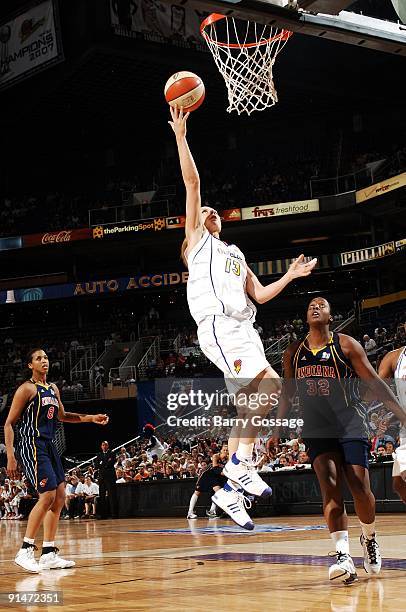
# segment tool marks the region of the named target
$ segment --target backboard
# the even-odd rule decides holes
[[[357,13],[350,11],[355,0],[185,0],[182,5],[202,11],[213,13],[220,13],[240,19],[244,19],[311,36],[332,40],[389,53],[400,55],[406,55],[406,27],[400,21],[396,22],[396,13],[390,0],[382,0],[382,5],[388,4],[394,16],[394,21],[387,20]]]

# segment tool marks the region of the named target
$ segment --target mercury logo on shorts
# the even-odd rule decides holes
[[[241,369],[242,362],[241,359],[238,359],[234,361],[234,368],[236,373],[239,374],[239,373]]]
[[[45,487],[47,482],[48,478],[45,478],[41,480],[40,483],[40,487],[43,488]]]

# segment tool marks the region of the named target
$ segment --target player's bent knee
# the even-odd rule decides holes
[[[351,491],[354,496],[360,497],[369,496],[371,492],[370,486],[368,482],[360,478],[355,478],[351,480],[350,485]]]
[[[330,494],[337,491],[337,487],[338,483],[336,475],[332,474],[326,474],[324,478],[320,479],[320,484],[323,490],[326,494]]]
[[[62,507],[65,503],[65,495],[62,493],[58,493],[55,498],[53,505],[55,506],[56,505]]]
[[[40,494],[39,498],[39,502],[43,505],[49,508],[50,507],[54,504],[56,497],[56,490],[51,490],[53,491],[47,491],[43,493]]]

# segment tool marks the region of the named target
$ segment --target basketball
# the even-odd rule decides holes
[[[186,71],[181,71],[172,75],[168,80],[165,86],[164,91],[166,101],[173,107],[182,107],[186,112],[191,112],[200,107],[205,97],[205,88],[202,80],[194,73]]]

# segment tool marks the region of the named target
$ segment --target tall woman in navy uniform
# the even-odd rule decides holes
[[[361,383],[379,400],[403,422],[405,415],[389,387],[380,379],[368,360],[365,351],[358,342],[348,335],[329,331],[332,320],[330,305],[326,299],[319,297],[310,301],[307,312],[309,332],[305,338],[294,342],[285,351],[283,361],[285,382],[277,416],[282,419],[287,416],[292,398],[298,394],[304,422],[302,435],[309,448],[309,454],[320,485],[323,501],[324,516],[336,549],[337,560],[329,569],[329,580],[342,579],[348,583],[357,579],[355,567],[349,554],[348,521],[344,504],[343,485],[345,480],[351,491],[362,532],[360,540],[364,553],[364,567],[368,574],[378,574],[381,568],[381,557],[375,535],[375,499],[370,487],[368,458],[369,454],[368,434],[366,416],[359,391]],[[274,432],[274,443],[278,438],[278,432]]]
[[[52,441],[55,435],[57,420],[72,423],[82,423],[86,422],[106,425],[109,419],[105,414],[89,415],[65,412],[57,386],[46,381],[49,365],[48,357],[42,349],[33,349],[27,356],[27,364],[32,373],[32,377],[17,388],[4,429],[7,454],[7,469],[9,477],[15,480],[20,474],[14,450],[14,425],[18,426],[18,436],[16,446],[18,460],[26,476],[39,494],[38,501],[30,513],[23,543],[15,558],[16,564],[31,572],[38,572],[44,569],[60,569],[75,566],[74,561],[62,559],[54,542],[61,510],[64,505],[65,497],[64,470],[58,453]],[[38,563],[35,558],[35,539],[42,523],[44,528],[42,552]]]

